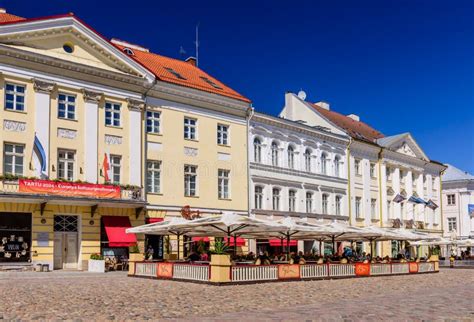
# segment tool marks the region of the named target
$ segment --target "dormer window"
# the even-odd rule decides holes
[[[221,87],[214,82],[208,78],[203,76],[200,76],[201,79],[213,87],[217,89],[222,89],[222,87]]]
[[[134,56],[134,53],[132,49],[128,48],[124,48],[123,51],[125,53],[130,56]]]
[[[172,74],[177,78],[182,80],[186,80],[187,79],[180,74],[171,68],[167,67],[165,67],[165,70]]]

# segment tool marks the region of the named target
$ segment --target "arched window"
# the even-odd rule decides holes
[[[272,206],[273,210],[277,210],[276,211],[280,210],[280,189],[276,188],[273,188],[272,193]]]
[[[278,155],[278,145],[274,140],[271,145],[271,151],[272,165],[274,166],[278,166],[279,164],[278,160],[279,156]]]
[[[342,201],[342,197],[340,196],[336,196],[335,199],[335,214],[337,215],[341,215]]]
[[[311,192],[306,192],[306,211],[307,213],[311,213],[313,210],[313,193]]]
[[[305,165],[305,169],[307,172],[311,172],[312,168],[311,163],[311,150],[307,148],[304,154]]]
[[[262,209],[263,197],[263,188],[260,186],[256,186],[254,191],[255,209]]]
[[[253,142],[254,150],[254,162],[261,163],[261,151],[262,147],[261,142],[259,138],[255,138]]]
[[[289,201],[288,199],[289,205],[289,211],[291,212],[295,212],[296,210],[296,191],[294,190],[290,190],[289,193]]]
[[[323,194],[322,197],[322,213],[324,214],[328,214],[329,200],[329,195],[327,194]]]
[[[322,153],[321,158],[321,173],[326,175],[327,173],[327,155],[326,153]]]
[[[334,174],[336,177],[340,177],[340,162],[341,160],[339,156],[336,156],[334,160]]]
[[[287,150],[288,160],[288,166],[290,169],[294,169],[294,148],[290,145]]]

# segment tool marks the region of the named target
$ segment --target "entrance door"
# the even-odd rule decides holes
[[[54,228],[55,232],[54,239],[54,269],[77,269],[78,259],[78,216],[58,215],[54,215]]]

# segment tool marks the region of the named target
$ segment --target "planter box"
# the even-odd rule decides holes
[[[213,266],[231,266],[231,264],[230,255],[226,254],[212,254],[211,256],[211,260],[210,265]]]
[[[91,272],[105,273],[105,260],[89,260],[88,263],[88,271]]]
[[[130,253],[129,256],[129,275],[133,275],[135,271],[135,262],[139,262],[144,261],[144,254],[138,253]]]

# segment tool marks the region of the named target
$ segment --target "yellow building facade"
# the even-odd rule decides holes
[[[167,216],[179,216],[183,207],[189,206],[190,211],[206,214],[228,211],[248,213],[247,120],[251,110],[249,100],[196,67],[193,60],[184,62],[152,54],[145,48],[119,41],[107,40],[71,14],[30,20],[0,12],[0,138],[1,168],[0,185],[0,265],[15,265],[48,264],[51,269],[86,269],[90,255],[97,253],[114,257],[126,257],[131,247],[137,245],[143,252],[145,236],[124,236],[125,228],[159,220]]]

